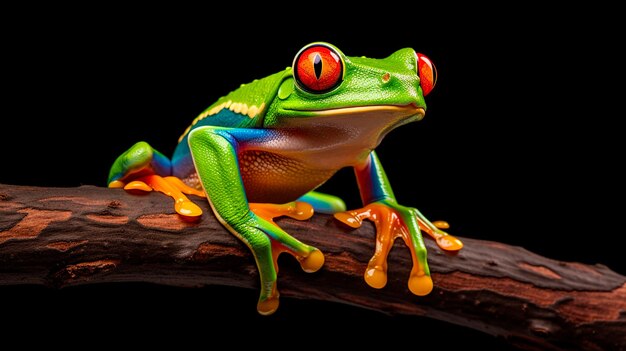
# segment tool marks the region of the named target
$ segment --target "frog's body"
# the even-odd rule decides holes
[[[293,67],[246,85],[221,98],[197,117],[181,137],[171,161],[145,143],[138,143],[116,160],[109,175],[109,185],[129,189],[158,190],[176,198],[176,211],[185,216],[197,216],[202,212],[180,192],[207,196],[215,214],[224,225],[253,250],[261,276],[261,295],[258,307],[260,313],[273,313],[279,304],[276,283],[277,255],[284,250],[296,256],[306,271],[315,271],[323,265],[323,255],[316,249],[300,242],[282,231],[271,219],[284,215],[299,219],[309,218],[313,213],[310,204],[318,211],[331,213],[348,225],[358,227],[365,217],[376,222],[380,242],[365,274],[366,281],[373,287],[382,288],[386,282],[386,256],[396,236],[403,236],[413,255],[415,264],[408,285],[415,294],[424,295],[432,289],[420,227],[433,236],[444,249],[459,250],[462,244],[433,225],[416,210],[397,204],[389,183],[374,150],[388,132],[399,126],[423,118],[426,108],[423,97],[433,88],[435,80],[434,66],[426,57],[409,49],[403,49],[382,60],[344,56],[338,49],[327,43],[312,43],[297,54]],[[354,167],[365,208],[345,213],[345,205],[339,198],[313,191],[343,167]]]

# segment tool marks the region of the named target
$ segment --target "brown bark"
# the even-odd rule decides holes
[[[374,228],[369,223],[354,231],[326,215],[316,215],[310,220],[301,222],[289,219],[278,219],[279,225],[294,236],[322,250],[326,257],[325,267],[311,275],[289,268],[281,270],[279,285],[281,296],[339,302],[392,314],[421,315],[471,327],[489,334],[502,336],[521,348],[548,350],[580,349],[587,350],[626,350],[626,278],[603,266],[556,261],[536,255],[522,248],[493,242],[464,238],[465,248],[455,255],[443,253],[431,240],[426,240],[435,288],[427,297],[412,296],[406,285],[411,264],[409,253],[399,242],[389,257],[389,282],[382,290],[370,289],[361,278],[374,246]],[[205,200],[195,199],[205,212],[199,222],[186,222],[174,213],[171,200],[158,193],[137,196],[118,190],[87,186],[76,188],[46,188],[0,185],[0,285],[41,284],[55,287],[102,282],[147,282],[179,286],[222,285],[258,289],[258,278],[254,262],[247,248],[225,230],[212,214]]]

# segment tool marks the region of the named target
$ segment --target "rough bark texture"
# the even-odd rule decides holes
[[[522,248],[499,243],[463,238],[466,247],[455,255],[445,254],[430,239],[426,240],[435,288],[427,297],[416,297],[409,292],[406,284],[411,264],[409,252],[398,242],[389,259],[389,281],[385,288],[378,291],[367,286],[361,276],[373,251],[375,234],[372,224],[353,231],[327,215],[317,215],[307,222],[281,218],[277,223],[294,236],[322,250],[326,256],[325,266],[318,273],[308,274],[292,269],[281,269],[279,281],[281,296],[339,302],[392,314],[420,315],[471,327],[489,334],[503,336],[519,347],[536,350],[626,350],[626,278],[603,266],[556,261],[536,255]],[[259,283],[254,261],[246,247],[222,227],[212,214],[205,200],[195,199],[205,212],[199,222],[185,222],[173,210],[172,201],[157,193],[138,196],[117,190],[88,186],[77,188],[44,188],[0,185],[0,285],[42,284],[54,287],[103,282],[145,282],[181,286],[223,285],[257,289]]]

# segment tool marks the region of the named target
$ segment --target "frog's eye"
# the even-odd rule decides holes
[[[437,77],[437,73],[436,69],[434,65],[430,59],[424,55],[420,53],[416,53],[417,61],[417,73],[420,78],[420,83],[422,90],[424,96],[428,95],[432,90],[436,83]]]
[[[339,53],[332,47],[319,43],[315,43],[303,48],[296,56],[294,60],[293,69],[294,77],[299,87],[308,92],[320,94],[327,92],[335,88],[341,83],[343,76],[343,62]]]

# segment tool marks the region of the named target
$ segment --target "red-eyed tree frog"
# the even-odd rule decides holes
[[[248,246],[256,258],[261,284],[257,309],[260,314],[271,314],[278,308],[277,259],[280,253],[287,252],[295,257],[305,272],[315,272],[323,266],[324,256],[319,250],[296,239],[281,229],[272,219],[283,215],[306,221],[315,211],[332,214],[340,221],[351,227],[359,227],[364,219],[374,221],[377,231],[376,249],[364,274],[365,282],[375,288],[385,287],[387,280],[387,257],[395,238],[402,237],[412,253],[413,266],[408,282],[410,292],[420,296],[428,294],[433,288],[421,231],[428,232],[444,250],[454,251],[463,248],[459,240],[441,230],[448,228],[445,222],[430,222],[416,209],[398,204],[383,168],[374,150],[393,128],[423,119],[426,108],[424,97],[432,91],[436,82],[436,67],[426,56],[408,48],[399,50],[384,59],[345,56],[337,47],[322,41],[304,46],[296,55],[290,68],[244,85],[218,100],[197,116],[180,138],[172,158],[168,158],[145,142],[138,142],[115,160],[108,178],[108,187],[130,190],[159,191],[174,198],[176,212],[185,217],[199,217],[203,211],[184,195],[193,194],[206,197],[217,219],[234,235]],[[341,198],[314,191],[343,167],[353,167],[364,208],[348,211]]]

